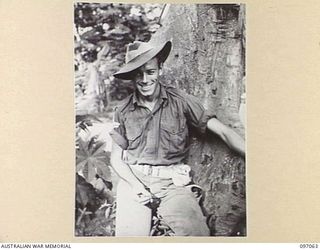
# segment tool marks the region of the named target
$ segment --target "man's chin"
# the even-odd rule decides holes
[[[149,92],[151,91],[147,92],[149,91],[143,92],[140,91],[140,94],[145,97],[149,97],[153,95],[153,92]]]

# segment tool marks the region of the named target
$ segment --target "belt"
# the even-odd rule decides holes
[[[176,166],[180,164],[170,165],[168,165],[156,166],[144,164],[145,165],[130,165],[131,168],[138,171],[147,176],[157,177],[164,178],[172,178],[173,172],[173,166]]]

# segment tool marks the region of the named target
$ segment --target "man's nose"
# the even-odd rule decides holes
[[[143,82],[146,83],[147,81],[147,74],[145,73],[143,73],[142,78]]]
[[[141,84],[147,84],[147,74],[146,73],[142,73],[139,78],[140,85]]]

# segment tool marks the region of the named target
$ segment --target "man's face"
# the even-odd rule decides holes
[[[138,68],[136,73],[134,77],[134,81],[139,94],[145,97],[152,97],[156,94],[159,87],[158,79],[159,75],[161,69],[159,67],[157,58],[153,58],[145,64],[139,68]]]

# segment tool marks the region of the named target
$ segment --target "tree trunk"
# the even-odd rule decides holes
[[[201,99],[205,107],[211,114],[215,114],[223,123],[231,127],[244,138],[244,127],[239,118],[239,108],[241,104],[241,96],[244,97],[245,53],[245,10],[243,5],[227,4],[207,4],[193,5],[167,5],[161,20],[162,26],[153,37],[153,39],[171,39],[173,43],[173,49],[164,67],[164,79],[168,84],[172,84]],[[193,136],[191,140],[189,163],[192,167],[194,172],[194,181],[203,187],[206,194],[203,204],[204,212],[208,218],[208,222],[212,235],[226,236],[233,235],[246,235],[245,171],[245,164],[242,158],[231,152],[219,138],[213,135],[201,138]]]

